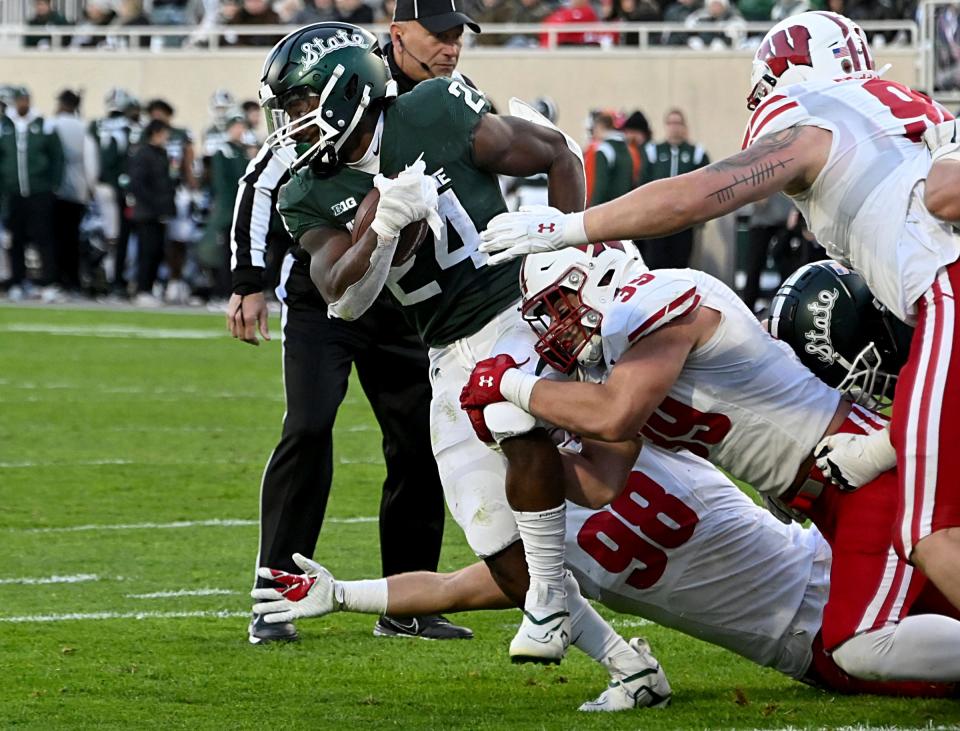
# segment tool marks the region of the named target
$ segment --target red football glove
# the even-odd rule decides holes
[[[484,420],[483,410],[486,405],[507,401],[500,392],[500,383],[504,373],[509,369],[520,367],[511,355],[501,354],[492,358],[488,358],[478,362],[474,368],[467,383],[461,391],[460,400],[461,407],[467,414],[479,440],[489,444],[495,441]]]
[[[282,589],[276,589],[284,598],[296,602],[302,600],[307,594],[317,579],[306,574],[291,574],[287,572],[272,569],[268,569],[271,575],[271,579],[285,587]]]
[[[494,357],[479,361],[475,366],[469,378],[467,383],[461,391],[460,400],[461,407],[466,410],[470,408],[481,408],[494,403],[504,402],[506,399],[502,396],[500,388],[501,381],[505,372],[520,366],[511,355],[501,354]]]

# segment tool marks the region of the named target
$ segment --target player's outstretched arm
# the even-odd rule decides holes
[[[308,231],[301,236],[299,243],[311,257],[310,274],[312,280],[327,303],[338,301],[349,286],[359,281],[366,273],[370,264],[370,259],[377,245],[377,236],[371,227],[355,245],[351,246],[350,233],[329,227],[319,227]]]
[[[476,127],[473,146],[474,160],[479,169],[498,174],[521,177],[544,173],[548,174],[548,199],[551,206],[563,212],[583,211],[586,192],[582,162],[570,148],[561,132],[514,117],[488,114],[483,117]]]
[[[593,242],[626,239],[663,237],[726,214],[777,192],[799,193],[811,186],[828,159],[832,139],[831,132],[805,125],[762,137],[747,150],[687,174],[652,182],[612,201],[589,209],[583,214],[567,214],[546,208],[501,214],[490,221],[482,236],[480,251],[491,255],[490,264],[499,264],[519,256]]]
[[[831,132],[815,127],[792,127],[786,130],[762,137],[746,150],[693,172],[647,184],[615,200],[591,209],[585,215],[584,224],[589,241],[662,237],[730,213],[749,203],[763,199],[777,192],[799,193],[811,186],[828,158],[832,139]]]

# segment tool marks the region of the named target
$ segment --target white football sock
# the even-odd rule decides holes
[[[376,614],[381,615],[386,613],[388,604],[388,584],[386,578],[372,580],[342,581],[334,581],[334,597],[342,611]]]
[[[836,664],[853,677],[869,680],[891,680],[947,682],[960,681],[960,622],[946,616],[930,614],[906,617],[899,623],[854,636],[831,653]]]
[[[572,629],[571,643],[579,649],[604,666],[615,681],[635,672],[633,668],[638,655],[620,635],[616,633],[581,594],[577,583],[570,572],[568,572],[564,583],[567,595],[567,603],[570,614]]]
[[[531,512],[513,511],[522,541],[526,557],[532,593],[539,587],[551,587],[550,596],[558,601],[562,598],[562,589],[565,571],[564,565],[565,521],[566,504],[564,503],[557,507],[542,511]]]

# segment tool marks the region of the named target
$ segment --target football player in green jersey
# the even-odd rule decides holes
[[[499,441],[502,454],[481,443],[458,405],[459,392],[475,362],[493,353],[510,352],[532,372],[538,367],[534,337],[517,312],[519,267],[488,268],[478,250],[480,228],[506,209],[495,174],[519,176],[547,173],[550,204],[566,211],[583,209],[584,177],[578,148],[552,125],[493,115],[483,95],[453,78],[430,79],[398,99],[374,35],[346,23],[322,23],[293,32],[273,49],[264,66],[261,96],[275,143],[296,148],[293,177],[280,193],[279,207],[289,231],[311,257],[311,276],[335,317],[358,318],[386,285],[430,349],[432,442],[448,504],[473,550],[486,561],[506,594],[524,608],[524,620],[510,648],[514,661],[558,662],[572,635],[599,660],[636,654],[593,612],[579,613],[582,596],[565,588],[563,564],[564,510],[559,460],[534,458],[548,451],[527,448],[550,439],[544,430],[515,410],[487,415],[491,442]],[[434,230],[413,257],[392,268],[399,232],[409,223],[426,218]],[[374,185],[381,191],[372,226],[351,246],[350,228],[359,203]],[[571,629],[569,613],[580,617]]]

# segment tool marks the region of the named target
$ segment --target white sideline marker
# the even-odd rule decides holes
[[[18,529],[8,529],[9,532],[36,534],[97,531],[130,530],[181,529],[199,527],[224,527],[255,526],[259,524],[258,520],[242,519],[208,519],[193,521],[178,521],[166,523],[156,523],[152,522],[123,524],[89,524],[72,526]],[[378,516],[360,516],[345,518],[326,518],[325,523],[346,524],[371,523],[379,520]]]
[[[0,332],[105,338],[179,339],[223,339],[225,335],[218,329],[212,328],[208,330],[192,329],[151,328],[116,325],[100,325],[94,326],[72,325],[12,323],[0,326]]]
[[[57,575],[46,577],[26,577],[0,578],[0,585],[35,585],[58,584],[67,584],[97,581],[101,578],[95,574],[77,574],[63,576]]]
[[[94,621],[124,619],[133,619],[137,620],[152,619],[211,618],[221,619],[249,617],[249,611],[217,610],[219,611],[182,611],[165,612],[157,611],[135,612],[102,612],[26,615],[20,616],[0,616],[0,623],[42,623],[72,621]]]
[[[205,589],[189,590],[189,589],[170,591],[162,591],[140,594],[130,594],[124,595],[128,598],[139,599],[156,599],[191,596],[236,595],[242,593],[235,591],[226,589],[204,588]]]

